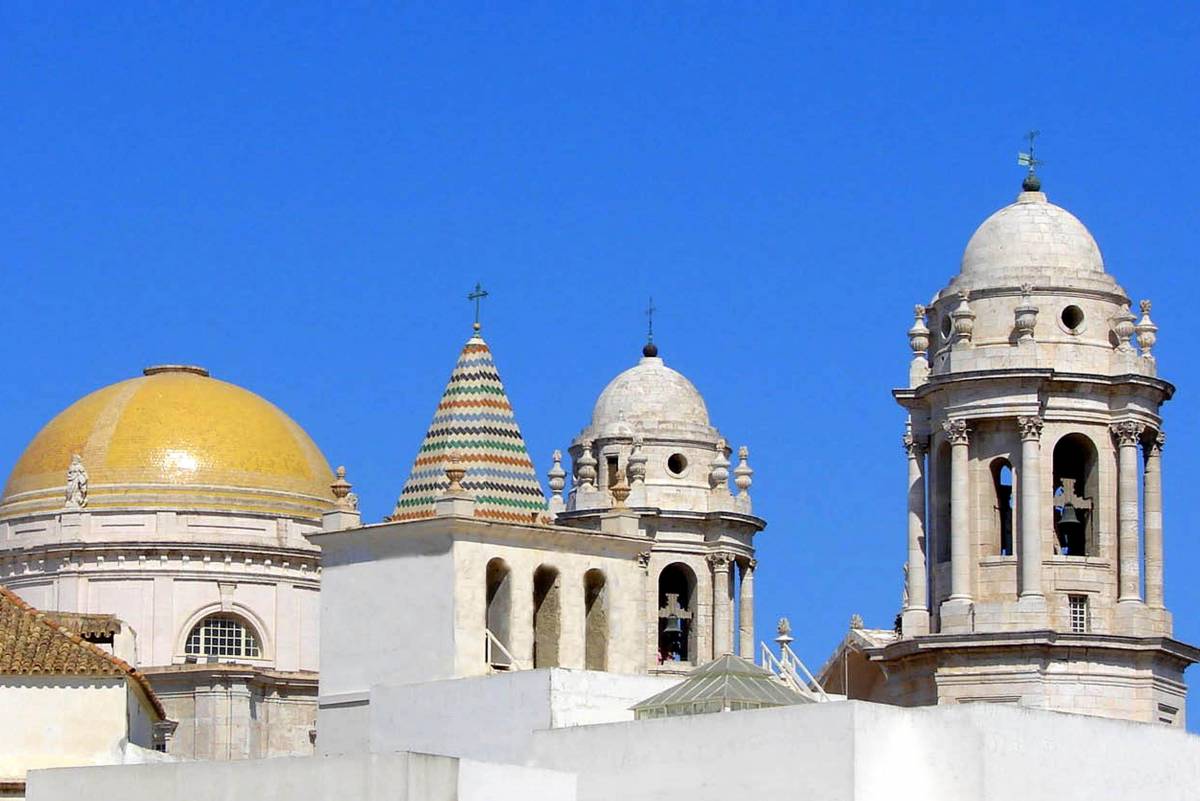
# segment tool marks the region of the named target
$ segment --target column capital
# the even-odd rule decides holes
[[[956,418],[943,421],[942,426],[946,434],[947,438],[952,445],[964,445],[968,444],[969,438],[969,430],[967,420],[962,418]]]
[[[1139,422],[1131,420],[1127,420],[1116,423],[1110,424],[1110,432],[1117,441],[1119,447],[1136,447],[1145,429],[1145,425]]]
[[[1149,456],[1160,456],[1165,444],[1165,433],[1160,430],[1151,430],[1150,435],[1142,441],[1144,452]]]
[[[706,555],[707,560],[715,572],[727,572],[734,558],[732,554],[727,552],[717,552]]]
[[[743,572],[752,572],[756,570],[757,564],[757,560],[753,558],[748,558],[743,563]]]
[[[1033,440],[1040,440],[1042,434],[1044,423],[1043,419],[1039,416],[1018,416],[1017,421],[1021,436],[1022,441]]]
[[[919,458],[923,455],[928,452],[928,438],[914,435],[909,427],[906,429],[902,437],[902,445],[906,453],[909,458]]]

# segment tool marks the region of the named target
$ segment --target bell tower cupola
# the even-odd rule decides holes
[[[1049,201],[1031,167],[1016,201],[989,216],[968,240],[958,273],[927,304],[918,305],[907,337],[912,353],[908,386],[893,393],[908,414],[903,440],[908,475],[907,564],[898,642],[879,655],[892,672],[926,682],[930,703],[1002,697],[1029,705],[1183,725],[1183,671],[1200,653],[1174,640],[1163,588],[1162,407],[1175,388],[1158,376],[1149,300],[1140,302],[1140,317],[1132,313],[1130,297],[1108,272],[1094,237],[1073,214]],[[1097,697],[1080,702],[1061,688],[1078,681]],[[950,663],[965,667],[951,681]],[[1059,671],[1058,685],[1046,676]]]

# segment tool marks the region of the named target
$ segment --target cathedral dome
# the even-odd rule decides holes
[[[1073,278],[1085,280],[1106,279],[1103,260],[1098,245],[1086,227],[1068,211],[1049,202],[1044,193],[1024,191],[1020,194],[1016,202],[992,214],[973,234],[963,254],[960,273],[953,285],[969,289],[985,287],[1016,286],[1026,283],[1042,286],[1063,284]]]
[[[0,500],[0,519],[58,511],[64,509],[66,476],[74,454],[78,454],[87,473],[87,509],[170,509],[232,512],[313,519],[332,506],[331,473],[328,463],[306,432],[278,408],[252,392],[212,378],[200,367],[164,366],[145,369],[143,376],[116,383],[85,396],[54,418],[35,436],[14,467]]]
[[[694,385],[680,373],[666,366],[660,357],[644,356],[638,364],[615,377],[601,393],[593,409],[591,428],[592,435],[599,437],[634,433],[677,432],[710,433],[711,429],[705,401]]]

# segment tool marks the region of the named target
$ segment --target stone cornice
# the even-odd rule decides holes
[[[1125,385],[1134,385],[1155,390],[1163,394],[1163,401],[1171,399],[1175,390],[1174,384],[1161,379],[1139,374],[1129,374],[1108,375],[1089,373],[1075,373],[1060,371],[1050,368],[1007,368],[1003,369],[964,371],[930,376],[927,382],[918,387],[893,389],[892,395],[903,407],[912,408],[931,394],[954,385],[1003,380],[1032,382],[1037,384],[1039,389],[1046,385],[1065,384],[1089,384],[1108,387],[1119,387]]]
[[[1200,649],[1168,637],[1150,637],[1089,633],[1071,633],[1048,630],[998,632],[963,634],[932,634],[902,639],[880,648],[863,649],[871,661],[882,662],[905,658],[931,652],[960,649],[1029,648],[1075,648],[1114,651],[1161,652],[1188,664],[1200,662]]]
[[[725,510],[708,512],[681,510],[666,510],[656,507],[636,507],[631,510],[645,517],[655,517],[668,520],[702,521],[717,520],[745,525],[762,532],[768,523],[762,518],[752,515]],[[560,513],[557,519],[566,520],[586,520],[600,517],[608,512],[604,509],[586,509]]]

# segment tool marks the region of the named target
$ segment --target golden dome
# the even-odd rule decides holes
[[[34,438],[14,467],[0,500],[0,519],[63,510],[67,471],[74,453],[80,455],[88,477],[87,509],[168,509],[236,512],[315,519],[332,506],[331,468],[311,438],[280,409],[250,391],[212,378],[202,368],[178,366],[146,368],[144,376],[116,383],[87,395],[56,416]]]

